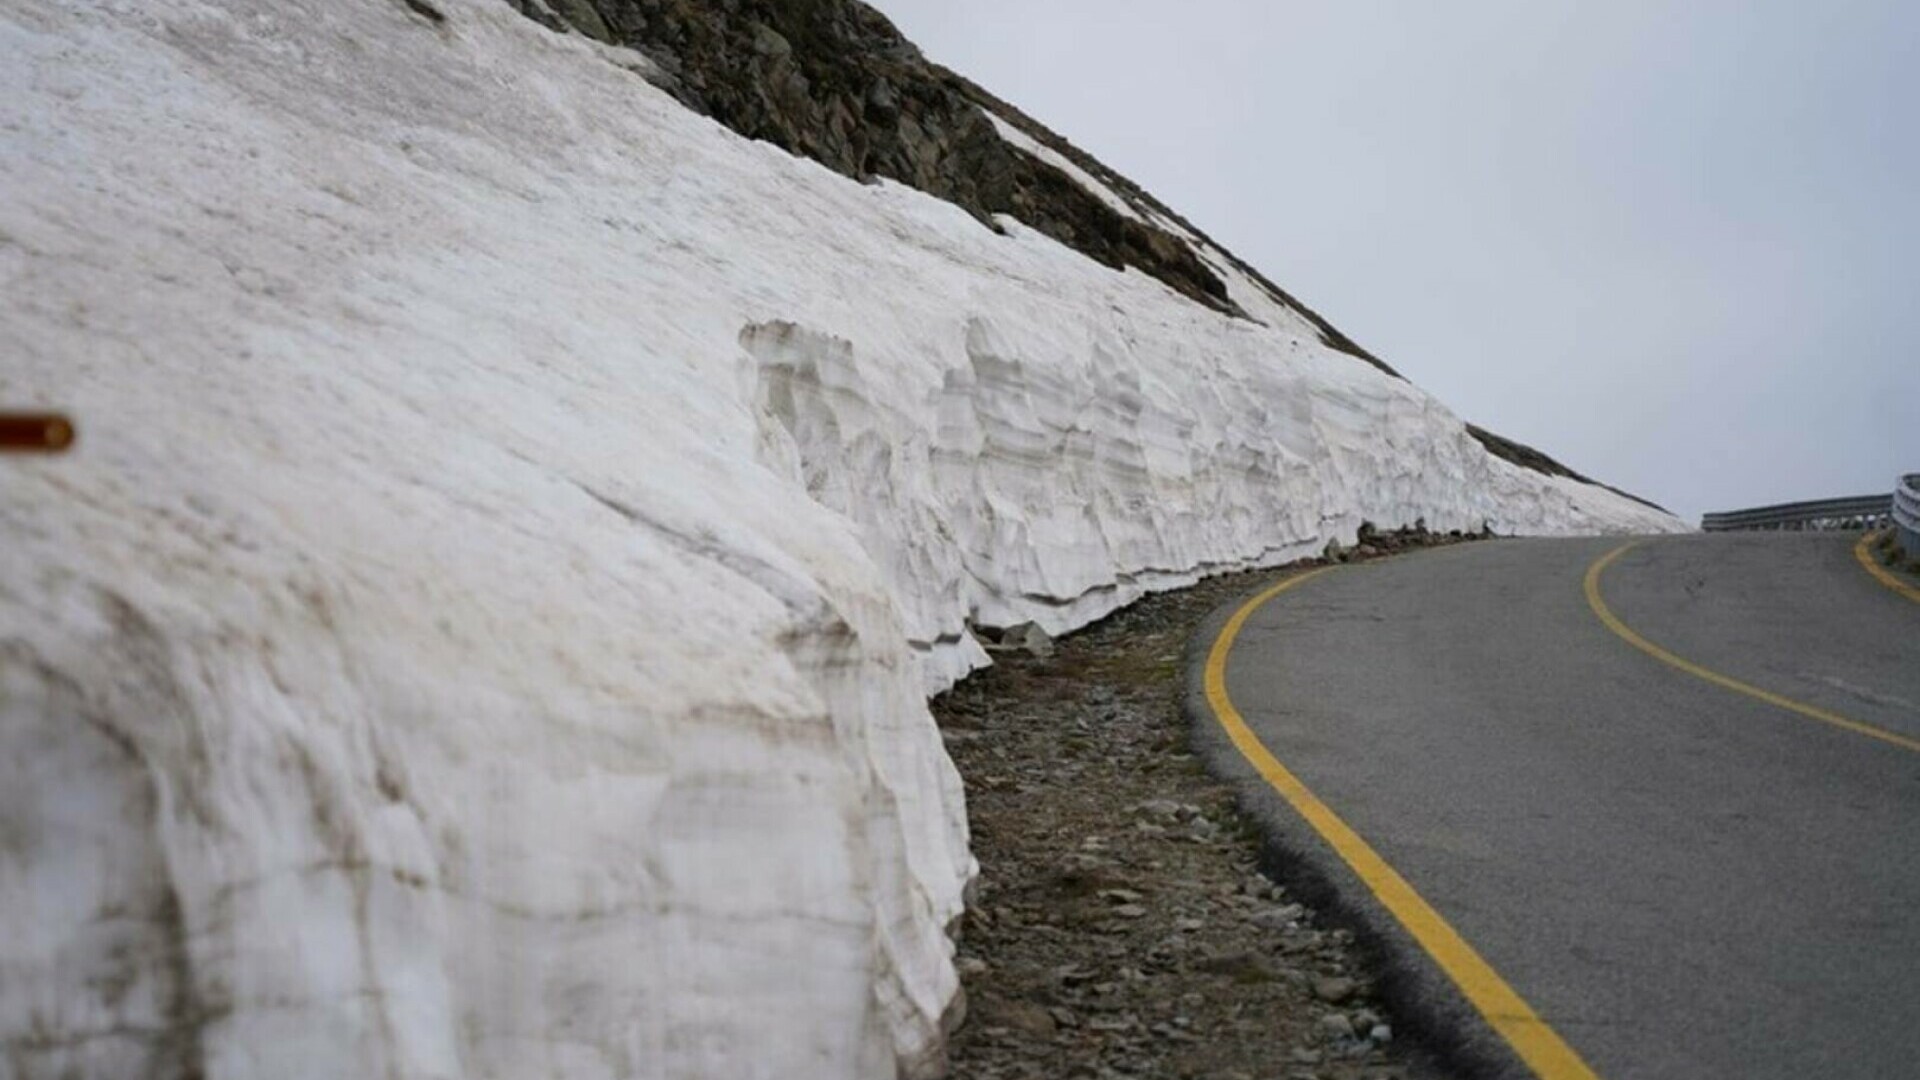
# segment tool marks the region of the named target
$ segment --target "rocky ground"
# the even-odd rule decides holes
[[[1911,575],[1920,575],[1920,557],[1907,555],[1901,547],[1895,530],[1887,527],[1871,541],[1871,550],[1881,564],[1893,570]]]
[[[1446,1076],[1427,1050],[1396,1034],[1396,1024],[1375,993],[1376,974],[1351,932],[1289,893],[1287,857],[1267,846],[1237,811],[1229,786],[1209,776],[1190,752],[1182,702],[1185,646],[1209,612],[1295,569],[1218,577],[1186,590],[1154,596],[1066,639],[1011,652],[934,702],[934,712],[966,784],[973,845],[983,870],[962,933],[959,962],[969,1002],[968,1018],[952,1043],[952,1074],[958,1078],[1191,1077],[1255,1080],[1410,1080]],[[1406,530],[1331,553],[1342,561],[1459,539]]]

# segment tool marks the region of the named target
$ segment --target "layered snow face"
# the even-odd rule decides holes
[[[439,22],[389,0],[4,0],[0,34],[0,402],[70,409],[82,433],[70,456],[0,462],[0,1020],[9,1077],[882,1077],[933,1071],[958,999],[946,930],[971,874],[960,789],[923,699],[983,660],[965,621],[1077,626],[1149,590],[1310,552],[1363,521],[1536,532],[1678,528],[1677,522],[1605,491],[1527,473],[1487,456],[1447,411],[1418,390],[1296,334],[1207,312],[1141,274],[1110,272],[1009,221],[999,236],[952,207],[895,185],[863,187],[691,115],[637,76],[638,57],[546,33],[500,2],[435,0]]]

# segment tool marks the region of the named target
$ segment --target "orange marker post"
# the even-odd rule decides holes
[[[57,453],[66,451],[74,441],[76,433],[73,423],[64,415],[48,412],[0,412],[0,453]]]

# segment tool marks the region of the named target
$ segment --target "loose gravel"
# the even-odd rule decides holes
[[[1395,1038],[1395,1022],[1374,994],[1377,976],[1351,934],[1261,871],[1287,879],[1285,861],[1238,812],[1230,787],[1208,775],[1188,749],[1188,728],[1181,709],[1186,644],[1210,612],[1289,571],[1227,575],[1141,601],[1094,626],[1053,643],[1050,656],[1009,653],[933,702],[934,714],[966,784],[973,846],[983,868],[960,934],[959,964],[969,1010],[951,1045],[951,1075],[963,1079],[1165,1077],[1253,1080],[1429,1080],[1448,1075],[1423,1048]],[[1411,530],[1378,536],[1333,557],[1345,561],[1448,540]]]

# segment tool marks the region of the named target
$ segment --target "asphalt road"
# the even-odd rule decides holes
[[[1586,571],[1620,540],[1476,543],[1336,569],[1273,598],[1248,617],[1226,657],[1225,691],[1262,744],[1392,866],[1601,1078],[1920,1078],[1920,747],[1868,737],[1735,692],[1646,655],[1604,625],[1582,593]],[[1920,605],[1873,580],[1851,555],[1857,534],[1722,534],[1645,540],[1609,565],[1600,580],[1604,601],[1631,630],[1699,667],[1905,739],[1920,740]],[[1317,832],[1257,779],[1217,732],[1207,752],[1244,783],[1280,843],[1313,863],[1384,937],[1426,1010],[1452,1018],[1490,1071],[1530,1075]]]

